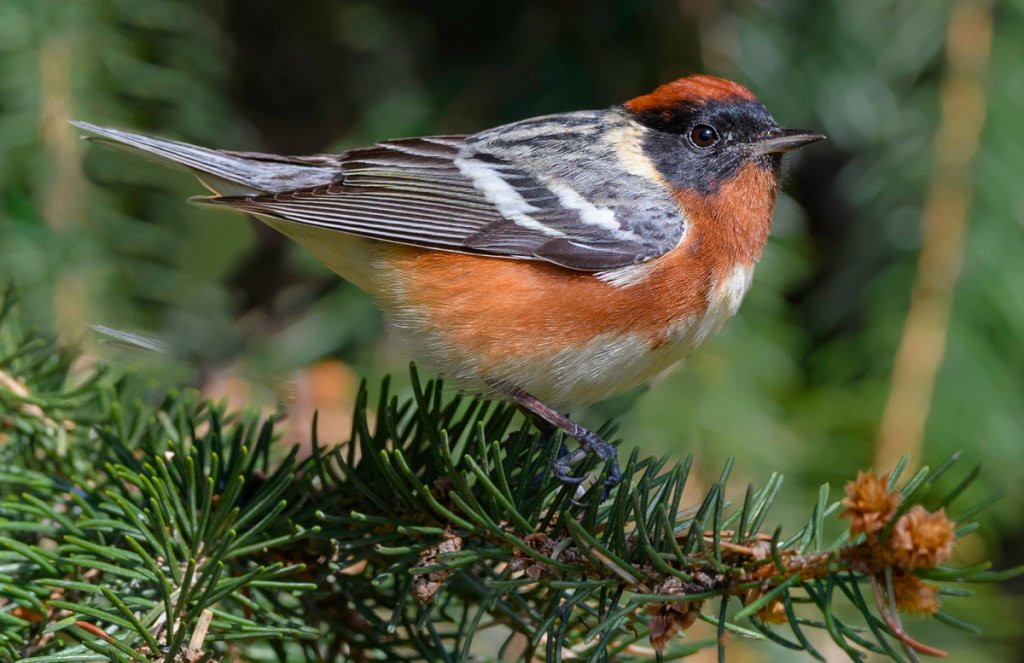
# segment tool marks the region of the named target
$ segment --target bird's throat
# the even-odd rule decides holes
[[[724,275],[739,265],[752,265],[758,261],[765,247],[769,235],[780,178],[775,170],[751,163],[742,167],[735,176],[722,183],[715,192],[709,194],[682,190],[676,193],[677,200],[693,224],[693,241],[715,272]]]

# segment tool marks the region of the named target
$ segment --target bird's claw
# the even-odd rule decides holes
[[[559,459],[552,464],[552,470],[556,478],[563,483],[573,485],[578,485],[583,482],[585,477],[572,476],[571,471],[571,466]]]
[[[602,502],[608,499],[612,491],[622,480],[621,469],[613,446],[592,434],[590,440],[581,441],[583,450],[594,453],[609,466],[608,475],[603,484],[600,500]],[[571,475],[571,459],[561,455],[552,465],[553,474],[562,482],[573,485],[579,485],[586,478]],[[577,506],[583,505],[576,500],[570,501]]]

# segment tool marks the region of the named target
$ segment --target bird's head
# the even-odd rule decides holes
[[[764,105],[746,88],[730,81],[707,75],[694,75],[662,85],[649,94],[637,97],[624,104],[624,108],[634,120],[648,129],[644,138],[644,150],[662,176],[678,190],[704,194],[714,193],[724,184],[745,173],[757,173],[766,185],[778,188],[782,154],[823,139],[823,135],[815,132],[780,128]]]

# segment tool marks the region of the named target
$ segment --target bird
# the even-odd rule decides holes
[[[591,452],[606,464],[605,494],[622,480],[614,446],[561,412],[605,399],[650,380],[717,333],[738,310],[769,236],[784,154],[825,138],[819,132],[781,128],[754,94],[737,82],[699,73],[662,84],[650,92],[604,109],[557,113],[514,122],[472,134],[398,138],[332,155],[290,156],[211,149],[77,121],[87,138],[137,152],[158,162],[191,171],[213,195],[189,198],[190,202],[248,213],[295,241],[331,270],[373,296],[406,354],[465,392],[512,402],[547,431],[561,430],[579,443],[575,452],[560,451],[552,470],[561,481],[579,483],[572,469]]]

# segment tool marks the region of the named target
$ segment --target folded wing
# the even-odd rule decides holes
[[[615,170],[615,148],[596,139],[609,115],[605,112],[586,112],[536,118],[472,136],[441,136],[395,140],[333,156],[289,157],[213,150],[87,125],[79,125],[108,141],[118,143],[190,169],[219,195],[196,202],[229,207],[259,215],[385,241],[449,251],[550,262],[575,270],[604,271],[636,264],[662,255],[680,242],[686,222],[669,195],[641,178]]]

